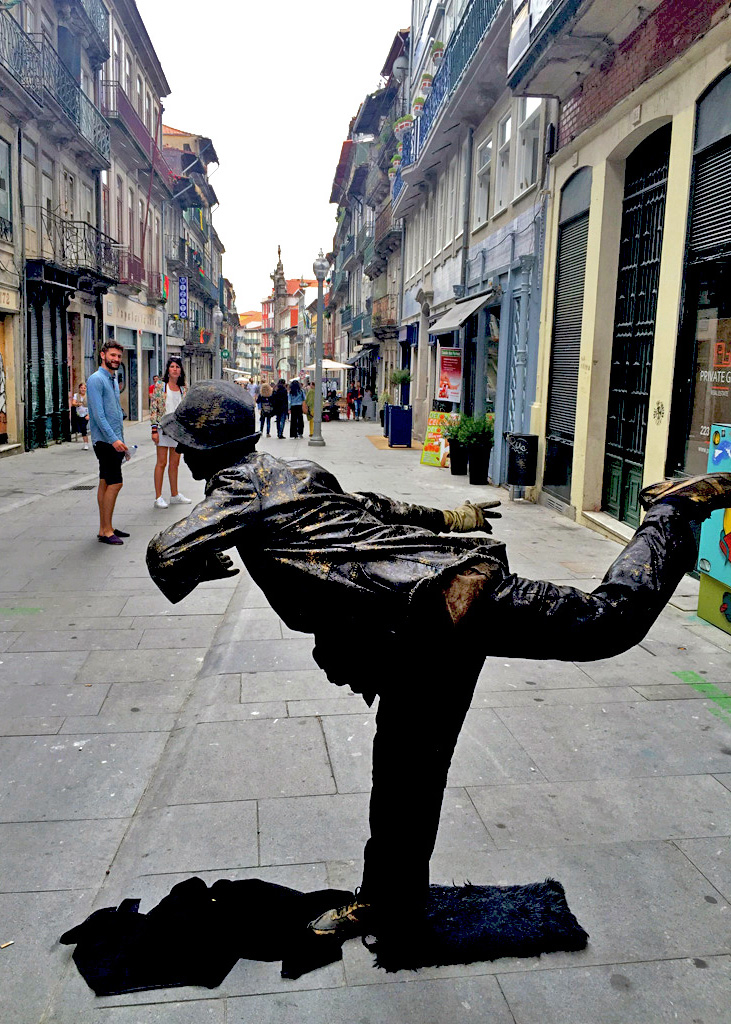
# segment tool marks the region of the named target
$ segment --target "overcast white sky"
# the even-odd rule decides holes
[[[220,203],[213,220],[226,248],[223,271],[235,287],[238,311],[257,309],[269,290],[280,243],[286,277],[312,276],[312,263],[321,246],[326,253],[331,249],[336,207],[328,204],[333,176],[348,124],[366,93],[374,91],[395,33],[409,24],[411,0],[337,0],[328,4],[305,3],[300,0],[269,0],[263,3],[242,0],[178,0],[174,5],[154,0],[136,0],[172,90],[165,102],[165,124],[211,137],[221,162],[211,179]]]

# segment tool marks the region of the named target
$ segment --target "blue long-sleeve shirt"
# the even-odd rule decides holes
[[[111,373],[102,366],[87,380],[87,396],[89,412],[89,422],[92,444],[103,442],[112,444],[117,440],[123,440],[123,417],[116,374]]]

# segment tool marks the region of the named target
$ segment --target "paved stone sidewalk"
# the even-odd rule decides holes
[[[452,768],[434,865],[434,880],[515,883],[557,876],[591,940],[586,951],[385,976],[358,942],[347,943],[343,962],[286,983],[275,965],[241,960],[218,990],[186,988],[97,1000],[78,975],[57,936],[97,907],[113,905],[125,896],[140,897],[145,912],[184,877],[259,877],[303,888],[357,885],[366,833],[372,711],[347,691],[329,685],[310,657],[311,639],[286,629],[247,576],[205,585],[176,607],[168,604],[148,579],[143,558],[150,535],[179,517],[181,509],[153,510],[148,429],[132,427],[127,433],[140,444],[118,503],[117,523],[134,534],[122,549],[95,543],[94,456],[71,445],[0,461],[0,942],[15,941],[0,953],[0,1020],[25,1024],[200,1024],[383,1021],[416,1024],[485,1020],[500,1024],[648,1024],[663,1021],[727,1024],[731,994],[731,713],[731,643],[693,614],[695,583],[686,580],[644,643],[618,659],[580,664],[491,659],[484,668]],[[325,424],[327,448],[314,451],[303,441],[264,440],[266,451],[316,458],[337,473],[343,485],[449,508],[467,495],[504,498],[504,517],[496,526],[517,572],[593,588],[619,547],[549,511],[420,465],[417,451],[378,451],[368,440],[373,424]],[[378,677],[389,669],[364,627],[352,647]],[[202,488],[181,471],[181,489],[198,499]],[[423,696],[439,713],[440,690],[425,683]],[[423,643],[435,642],[425,622]],[[715,683],[711,697],[696,687]]]

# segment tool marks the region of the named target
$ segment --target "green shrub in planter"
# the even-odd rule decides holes
[[[494,438],[494,414],[490,413],[482,417],[462,417],[458,431],[458,440],[467,449],[469,465],[469,479],[471,484],[488,484],[488,475],[489,461]]]
[[[399,369],[392,371],[388,382],[393,386],[397,387],[411,382],[412,378],[410,371],[406,369]]]

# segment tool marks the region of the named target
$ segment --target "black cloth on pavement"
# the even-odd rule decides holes
[[[341,959],[341,944],[336,940],[314,935],[306,925],[326,910],[353,901],[353,892],[329,889],[306,893],[257,879],[217,881],[209,888],[203,880],[195,876],[176,885],[164,899],[146,915],[138,912],[140,900],[127,898],[118,906],[95,911],[81,924],[66,932],[59,941],[64,944],[77,944],[72,956],[80,973],[98,996],[115,995],[133,991],[191,985],[213,988],[220,985],[239,958],[282,962],[282,977],[295,979],[307,972]]]

